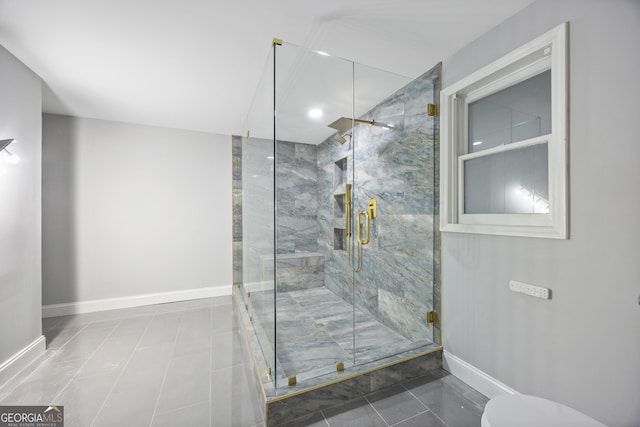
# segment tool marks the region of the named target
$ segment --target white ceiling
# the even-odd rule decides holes
[[[267,59],[273,37],[410,77],[416,77],[532,2],[528,0],[228,0],[28,0],[0,0],[0,43],[40,76],[46,84],[43,100],[45,112],[227,134],[240,134]]]

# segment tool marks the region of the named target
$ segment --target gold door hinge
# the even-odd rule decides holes
[[[438,110],[436,104],[429,103],[427,106],[427,110],[428,116],[436,116],[438,112],[436,111]]]
[[[296,376],[294,375],[288,377],[288,384],[289,386],[293,386],[296,385],[297,381]]]
[[[337,362],[336,368],[337,372],[343,372],[344,370],[344,364],[343,362],[339,362],[338,364]]]
[[[435,311],[429,311],[427,314],[427,322],[430,323],[435,323],[437,320],[437,312]]]

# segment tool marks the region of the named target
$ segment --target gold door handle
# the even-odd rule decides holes
[[[347,237],[351,237],[351,207],[350,209],[351,203],[351,184],[347,183],[346,182],[345,187],[344,207],[345,217],[345,232]]]
[[[368,245],[370,238],[370,216],[369,211],[365,210],[361,210],[358,214],[357,219],[357,232],[358,242],[362,245]],[[361,218],[364,214],[365,220],[365,239],[362,238],[362,227]]]

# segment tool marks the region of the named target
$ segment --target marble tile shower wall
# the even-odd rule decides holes
[[[279,141],[277,147],[277,207],[278,211],[277,234],[277,253],[286,254],[306,252],[317,252],[318,227],[317,220],[317,189],[318,185],[317,164],[317,146],[291,142]]]
[[[274,163],[269,157],[273,157],[273,144],[269,140],[253,138],[244,138],[242,145],[242,159],[241,163],[242,173],[242,214],[243,254],[243,284],[250,284],[259,283],[266,280],[263,273],[265,255],[272,255],[274,248],[273,236],[274,218],[274,204],[273,200],[274,188],[274,181],[273,177]]]
[[[323,285],[324,275],[323,261],[317,251],[318,228],[317,215],[317,146],[279,140],[277,148],[277,241],[275,246],[278,254],[278,282],[283,284],[281,291],[304,289]],[[241,177],[243,181],[243,189],[239,192],[241,205],[238,209],[241,215],[234,219],[234,232],[239,223],[244,235],[244,283],[268,282],[273,276],[273,227],[274,221],[273,198],[274,193],[273,180],[274,167],[272,141],[265,139],[247,138],[242,149]],[[295,257],[287,256],[292,254],[300,255]]]
[[[434,275],[434,257],[438,259],[439,241],[434,228],[437,211],[437,189],[434,176],[437,159],[435,127],[435,119],[426,115],[426,103],[433,103],[438,78],[431,70],[373,108],[364,118],[394,124],[392,130],[376,126],[357,125],[355,129],[355,164],[353,202],[354,213],[366,207],[368,199],[377,198],[378,216],[371,223],[371,243],[362,249],[362,268],[358,274],[353,275],[347,261],[346,252],[333,240],[338,238],[345,222],[334,210],[336,206],[336,194],[344,193],[344,184],[335,175],[342,171],[335,165],[346,157],[347,175],[351,178],[353,161],[350,144],[340,145],[330,138],[318,145],[318,197],[319,251],[325,255],[325,284],[327,288],[371,315],[383,324],[413,341],[433,340],[432,328],[426,323],[427,312],[433,309]]]
[[[237,286],[242,284],[243,280],[242,245],[243,245],[242,238],[242,138],[238,136],[232,136],[232,210],[233,214],[232,221],[232,240],[233,262],[233,284]]]

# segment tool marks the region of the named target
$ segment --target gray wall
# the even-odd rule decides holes
[[[19,351],[41,336],[41,127],[41,79],[0,45],[0,139],[16,138],[16,142],[8,148],[22,159],[19,164],[9,164],[0,152],[0,365]]]
[[[571,406],[613,426],[636,426],[640,424],[640,282],[640,233],[638,185],[640,181],[640,122],[637,117],[640,92],[638,73],[640,66],[640,1],[573,0],[569,1],[538,1],[445,61],[443,75],[445,87],[564,21],[570,21],[570,239],[565,241],[446,233],[442,235],[443,303],[443,343],[446,350],[520,392],[543,396]],[[510,278],[552,288],[553,299],[546,301],[510,292],[507,287]]]
[[[230,136],[45,114],[43,120],[43,305],[66,303],[231,285],[232,275],[231,144]]]

